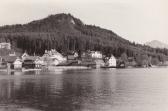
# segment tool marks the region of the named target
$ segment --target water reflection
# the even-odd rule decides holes
[[[166,106],[168,102],[168,88],[167,83],[168,77],[165,73],[168,69],[161,69],[163,70],[155,69],[151,70],[137,69],[113,70],[66,70],[57,72],[53,71],[49,72],[25,72],[20,74],[8,75],[0,75],[0,110],[5,110],[7,107],[9,111],[14,109],[23,111],[29,109],[36,111],[40,110],[45,111],[108,111],[144,111],[154,111],[156,106],[159,111],[166,111],[167,107]],[[164,99],[164,103],[160,101]]]

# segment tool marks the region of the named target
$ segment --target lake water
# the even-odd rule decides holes
[[[104,70],[100,69],[84,70],[62,70],[46,72],[29,72],[23,73],[17,72],[12,75],[8,75],[4,72],[0,72],[0,111],[168,111],[168,68],[140,68],[138,69],[110,69]]]

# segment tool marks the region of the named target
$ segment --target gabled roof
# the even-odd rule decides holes
[[[29,56],[26,52],[22,54],[22,58],[25,57]]]

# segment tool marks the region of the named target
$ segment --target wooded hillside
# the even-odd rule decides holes
[[[23,24],[12,25],[0,27],[0,42],[10,42],[15,50],[15,48],[20,48],[23,52],[26,51],[30,54],[33,54],[42,55],[46,49],[50,50],[51,49],[55,49],[65,54],[72,50],[76,51],[80,53],[83,51],[89,50],[93,50],[102,51],[105,55],[109,56],[112,54],[117,57],[121,56],[121,54],[125,52],[129,57],[132,57],[137,55],[138,54],[144,54],[155,57],[159,57],[162,56],[167,57],[168,55],[168,50],[166,49],[157,49],[142,45],[131,42],[121,37],[113,32],[109,30],[103,29],[99,27],[91,25],[87,25],[85,24],[80,20],[74,17],[70,14],[57,14],[55,15],[51,15],[46,18],[39,20],[33,21],[27,24]]]

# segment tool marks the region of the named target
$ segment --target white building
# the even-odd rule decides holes
[[[36,68],[40,68],[44,65],[44,61],[39,58],[38,58],[34,61],[35,65]]]
[[[63,55],[56,51],[57,50],[52,49],[51,51],[45,51],[45,53],[42,58],[46,59],[43,61],[47,62],[47,64],[53,65],[57,65],[63,62],[67,61],[67,60]]]
[[[91,57],[94,58],[102,59],[103,56],[101,52],[97,51],[91,51]]]
[[[12,52],[8,55],[11,56],[16,56],[16,53],[14,52]]]
[[[13,65],[14,63],[14,69],[21,69],[22,67],[22,62],[20,58],[18,58],[14,61]]]
[[[0,43],[0,49],[4,48],[7,49],[11,49],[11,44],[10,43],[2,42],[4,43]]]
[[[108,61],[108,65],[111,67],[116,67],[117,66],[117,62],[116,58],[112,55],[109,59]]]
[[[61,62],[68,60],[61,54],[55,50],[51,50],[52,56],[51,54],[50,58],[55,59],[56,59]]]

